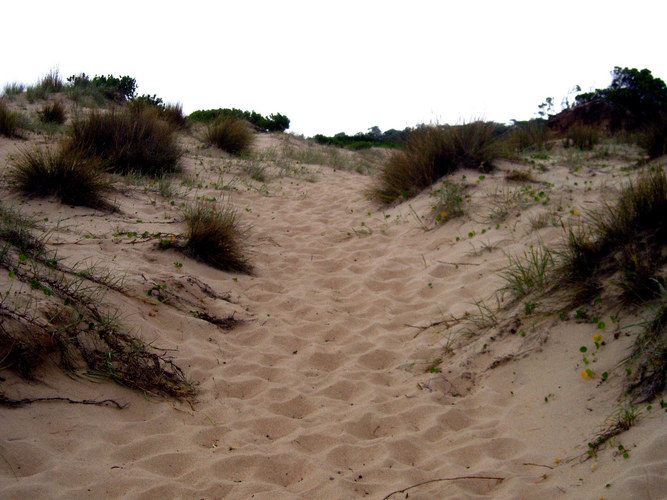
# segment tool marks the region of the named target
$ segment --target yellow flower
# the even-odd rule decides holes
[[[597,334],[593,336],[594,343],[595,342],[600,342],[602,338],[602,336],[601,334]]]
[[[575,209],[576,210],[572,210],[572,215],[578,215],[579,213],[579,211]]]
[[[588,379],[589,377],[589,373],[586,371],[582,371],[581,374],[583,379]]]
[[[172,235],[171,237],[171,241],[174,242],[176,239],[175,235]]]
[[[445,212],[441,212],[440,215],[440,216],[443,220],[447,215],[447,213]]]
[[[555,462],[556,464],[560,464],[560,462],[561,462],[559,458],[555,458]]]

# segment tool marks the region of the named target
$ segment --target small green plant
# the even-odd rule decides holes
[[[550,269],[554,264],[554,259],[549,249],[543,246],[532,247],[525,253],[523,257],[517,257],[509,256],[509,266],[500,276],[508,283],[500,290],[503,292],[509,292],[515,300],[520,299],[532,293],[538,292],[544,289],[548,283]]]
[[[434,191],[432,195],[436,197],[436,201],[432,208],[437,222],[443,223],[453,218],[458,217],[463,215],[464,195],[463,197],[464,187],[462,184],[456,183],[450,180],[444,180],[440,188]]]
[[[217,147],[231,154],[239,155],[247,151],[252,143],[253,139],[253,135],[246,122],[232,116],[223,116],[217,120],[212,125],[208,127],[205,138],[208,143]]]

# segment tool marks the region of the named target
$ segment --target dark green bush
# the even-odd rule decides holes
[[[248,150],[253,140],[253,135],[245,121],[232,116],[222,116],[212,125],[207,130],[205,138],[207,142],[229,153],[238,155]]]
[[[269,117],[265,117],[254,111],[245,111],[234,108],[218,108],[220,109],[199,110],[195,111],[188,116],[189,119],[196,122],[210,123],[222,117],[226,117],[231,116],[240,119],[245,120],[254,125],[259,129],[265,131],[276,131],[281,132],[289,128],[290,121],[288,117],[279,113],[270,115]]]
[[[61,149],[55,152],[36,148],[30,149],[23,149],[12,163],[8,173],[8,179],[12,185],[22,192],[37,196],[47,196],[54,195],[67,204],[102,208],[110,205],[104,200],[103,195],[111,189],[110,181],[106,175],[93,160],[76,155]]]
[[[597,89],[593,92],[580,94],[576,98],[576,105],[582,105],[595,100],[600,100],[611,105],[613,110],[611,128],[616,129],[635,129],[641,127],[658,119],[660,113],[667,113],[667,86],[661,79],[653,77],[649,69],[641,69],[615,67],[612,73],[612,82],[607,89]]]
[[[192,257],[197,258],[219,269],[246,273],[250,273],[252,268],[243,252],[243,244],[245,237],[245,231],[241,228],[237,212],[230,206],[219,208],[208,202],[201,201],[186,208],[184,214],[187,229],[185,249]]]
[[[107,99],[119,101],[124,101],[133,99],[136,94],[136,80],[129,76],[114,77],[114,75],[102,76],[96,76],[91,79],[84,73],[77,75],[73,75],[67,78],[68,86],[75,91],[91,94],[100,93]]]
[[[142,174],[155,176],[178,170],[178,163],[182,153],[177,143],[173,127],[160,118],[155,111],[148,109],[138,111],[113,109],[109,112],[94,111],[85,117],[73,120],[71,139],[68,148],[87,158],[98,158],[104,167],[120,173],[138,172]]]
[[[394,153],[380,173],[379,185],[374,192],[377,199],[385,203],[390,203],[396,199],[412,197],[444,176],[462,168],[473,168],[483,171],[491,170],[493,160],[500,156],[500,138],[505,131],[504,127],[492,122],[477,121],[467,124],[455,126],[426,126],[416,129],[407,140],[403,149]]]

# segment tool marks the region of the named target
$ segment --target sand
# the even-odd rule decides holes
[[[263,134],[256,141],[253,160],[236,160],[188,135],[183,137],[186,186],[174,179],[174,206],[150,182],[118,183],[118,214],[62,206],[54,200],[29,199],[20,207],[50,230],[49,244],[70,262],[93,260],[124,276],[128,295],[110,293],[107,298],[120,309],[121,320],[145,340],[172,350],[174,360],[198,386],[199,393],[191,402],[149,397],[108,382],[68,376],[47,365],[31,383],[3,371],[2,392],[14,398],[60,396],[79,400],[111,398],[128,406],[124,409],[44,401],[16,409],[0,408],[0,498],[262,498],[266,499],[431,498],[664,498],[667,491],[667,436],[664,409],[643,407],[637,424],[587,461],[587,444],[619,407],[624,378],[611,370],[623,359],[634,338],[623,333],[614,341],[612,321],[603,333],[605,344],[596,357],[595,372],[612,371],[609,381],[583,380],[581,345],[591,345],[597,327],[591,321],[496,311],[493,293],[505,283],[499,275],[509,258],[540,242],[554,246],[564,235],[558,224],[532,230],[531,220],[544,211],[559,216],[558,222],[575,222],[602,197],[611,196],[626,176],[621,167],[630,163],[620,146],[612,159],[564,151],[556,161],[537,159],[532,186],[552,199],[546,207],[539,201],[511,207],[505,219],[492,220],[494,201],[523,186],[505,181],[506,171],[531,165],[506,163],[482,179],[476,171],[461,171],[470,199],[464,216],[439,225],[433,218],[429,193],[386,210],[367,197],[374,179],[351,169],[291,161],[292,171],[280,170],[279,151],[307,149],[299,138]],[[248,251],[256,272],[252,276],[222,272],[173,251],[160,251],[155,240],[113,235],[132,231],[183,233],[179,202],[198,196],[232,202],[249,228]],[[232,330],[221,329],[192,315],[194,309],[241,320]],[[5,169],[21,141],[0,138],[0,168]],[[482,328],[479,301],[485,301],[498,318],[493,327]],[[167,305],[146,293],[151,287],[166,284],[173,298]],[[252,179],[242,169],[252,163],[266,166],[264,183]],[[2,203],[19,203],[22,198],[2,183]],[[235,189],[215,189],[221,177]],[[637,320],[629,314],[622,315],[622,326]],[[630,451],[627,460],[618,451],[618,444]]]

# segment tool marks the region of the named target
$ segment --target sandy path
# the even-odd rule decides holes
[[[488,476],[505,478],[438,481],[410,490],[410,498],[583,498],[578,476],[590,473],[590,464],[558,471],[554,458],[571,458],[584,451],[587,436],[596,421],[585,408],[588,391],[539,407],[546,393],[581,382],[576,366],[563,358],[589,336],[590,328],[578,330],[567,340],[556,340],[554,353],[542,350],[546,332],[529,332],[527,339],[508,334],[510,322],[472,344],[442,325],[424,331],[413,327],[462,316],[502,284],[496,273],[508,262],[505,255],[540,239],[556,238],[557,230],[547,228],[537,237],[509,222],[481,237],[488,225],[466,219],[425,232],[407,205],[382,212],[364,196],[371,179],[355,173],[312,166],[319,172],[317,183],[289,177],[271,177],[263,187],[246,179],[230,197],[252,229],[250,244],[255,275],[229,275],[172,253],[156,251],[154,241],[131,245],[111,236],[109,226],[153,231],[178,228],[178,210],[136,189],[120,199],[122,215],[86,217],[90,210],[77,209],[78,218],[55,236],[64,256],[100,256],[115,268],[129,270],[127,280],[136,297],[116,297],[126,322],[159,345],[178,349],[174,358],[201,385],[195,405],[148,399],[114,386],[59,378],[42,386],[12,386],[20,394],[59,392],[90,398],[112,397],[130,403],[128,410],[48,404],[0,412],[3,430],[0,470],[5,478],[0,497],[13,498],[377,498],[425,481],[464,476]],[[162,282],[175,293],[221,315],[233,311],[245,321],[231,331],[216,328],[178,308],[145,297],[145,289]],[[646,466],[628,477],[618,491],[631,491],[633,481],[643,473],[649,489],[665,483],[660,477],[666,440],[664,431],[641,448]],[[212,178],[226,159],[205,153],[202,171],[197,154],[186,159],[188,172]],[[597,494],[609,478],[623,477],[622,465],[609,458],[605,477],[585,485],[587,494]],[[472,197],[481,204],[502,180],[500,173],[489,176]],[[489,375],[485,370],[504,355],[533,352],[532,357],[501,366]],[[445,357],[441,374],[426,371],[450,341],[455,353]],[[188,278],[195,277],[218,294],[229,293],[232,303],[203,293]],[[430,199],[422,196],[412,204],[417,214],[429,214]],[[31,208],[37,213],[50,213],[57,206],[45,201]],[[220,197],[221,192],[203,186],[195,194]],[[567,362],[566,375],[542,368]],[[562,423],[569,418],[581,419],[575,431]],[[649,419],[648,434],[655,433],[661,421]],[[94,241],[80,237],[88,232],[98,236]],[[479,237],[465,238],[473,229]]]

